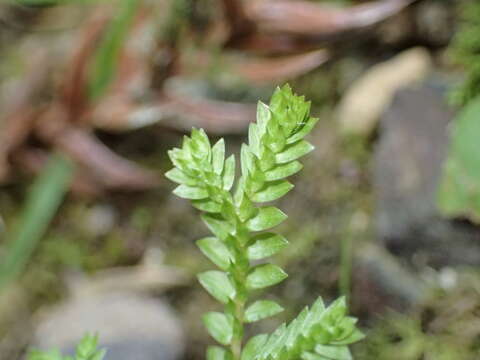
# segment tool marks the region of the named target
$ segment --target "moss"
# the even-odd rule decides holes
[[[478,95],[480,95],[480,3],[477,1],[469,1],[461,3],[461,25],[454,38],[450,50],[450,54],[454,62],[460,65],[464,68],[466,75],[465,80],[452,92],[451,97],[453,103],[462,106]]]
[[[445,360],[476,360],[480,351],[480,330],[478,325],[480,308],[479,292],[480,278],[478,272],[465,271],[459,274],[456,286],[451,289],[437,292],[427,303],[414,310],[409,314],[390,313],[378,321],[368,335],[365,343],[358,346],[356,359],[397,360],[422,360],[426,359]]]

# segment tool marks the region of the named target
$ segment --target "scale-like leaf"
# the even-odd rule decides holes
[[[212,163],[214,172],[219,175],[222,174],[223,166],[224,166],[225,152],[225,146],[224,139],[222,138],[216,143],[212,149]]]
[[[253,170],[253,160],[254,162],[253,156],[248,145],[244,144],[242,144],[241,150],[241,154],[240,158],[241,162],[241,170],[242,174],[246,176],[247,175]]]
[[[182,198],[195,200],[204,199],[208,197],[208,193],[207,190],[202,188],[184,185],[180,185],[172,192],[176,195]]]
[[[332,344],[337,345],[348,345],[359,341],[365,338],[365,335],[359,330],[355,328],[351,334],[347,337],[341,340],[336,341],[332,341]]]
[[[303,138],[309,133],[310,133],[319,119],[318,118],[310,117],[306,122],[304,126],[297,132],[287,139],[287,144],[291,144]]]
[[[276,163],[281,164],[286,163],[297,159],[305,155],[313,150],[314,146],[304,140],[297,141],[298,142],[288,146],[284,151],[276,155]]]
[[[203,322],[209,333],[215,340],[224,345],[229,345],[232,339],[233,333],[233,319],[230,315],[226,315],[222,313],[216,312],[209,312],[203,316]]]
[[[271,112],[269,107],[265,104],[259,101],[257,107],[257,112],[256,117],[258,128],[258,136],[262,136],[264,135],[266,131],[267,125],[271,118]]]
[[[173,168],[164,175],[170,180],[179,184],[185,184],[183,185],[193,186],[197,185],[197,181],[195,179],[191,178],[185,174],[179,169],[177,168]]]
[[[221,204],[211,200],[207,198],[207,199],[196,200],[192,200],[192,205],[196,208],[202,211],[210,213],[220,213],[222,208]]]
[[[245,316],[245,320],[249,323],[259,321],[259,320],[273,316],[283,311],[284,310],[280,305],[273,301],[267,300],[260,300],[255,302],[246,309]]]
[[[260,350],[264,345],[268,339],[268,335],[266,334],[260,334],[251,338],[247,343],[242,351],[241,360],[254,360],[256,356],[260,351]]]
[[[248,247],[248,256],[250,260],[257,260],[265,258],[271,256],[275,254],[284,248],[288,245],[288,241],[282,236],[274,233],[267,233],[269,232],[256,235],[253,239],[253,244]]]
[[[258,209],[254,206],[252,202],[245,193],[246,192],[240,191],[236,199],[236,203],[237,211],[238,215],[242,221],[246,221],[246,220],[250,219],[258,213]]]
[[[352,360],[352,357],[350,352],[347,346],[339,346],[321,345],[317,345],[315,348],[315,352],[318,354],[323,356],[328,359],[337,360]]]
[[[279,267],[275,265],[271,264],[264,264],[256,267],[253,270],[247,277],[247,287],[250,289],[259,289],[271,286],[277,284],[285,279],[288,275]]]
[[[229,156],[225,162],[225,163],[222,176],[223,184],[223,189],[229,191],[231,188],[233,184],[235,175],[235,159],[234,155]]]
[[[287,217],[282,211],[275,207],[264,207],[260,208],[258,214],[247,222],[247,226],[249,230],[254,231],[262,231],[276,226],[283,222]]]
[[[202,214],[201,217],[204,222],[213,234],[218,238],[224,241],[226,240],[232,230],[231,224],[226,221],[222,216],[215,214]]]
[[[267,171],[265,174],[265,180],[268,181],[272,181],[282,179],[290,176],[293,175],[299,171],[303,168],[303,166],[300,162],[296,161],[293,161],[288,163],[275,166],[276,167],[271,170]]]
[[[252,195],[252,200],[256,202],[265,202],[272,201],[278,199],[282,197],[292,189],[294,185],[285,180],[280,180],[278,181],[270,182],[265,185],[264,189],[261,190]]]
[[[204,255],[206,255],[209,259],[223,270],[227,270],[229,267],[232,260],[232,256],[230,252],[223,242],[218,239],[214,237],[207,237],[197,241],[197,245],[200,249]]]
[[[207,360],[228,360],[228,355],[226,350],[218,346],[209,346],[207,349]]]
[[[231,299],[235,298],[236,291],[228,277],[226,273],[219,271],[209,271],[198,274],[197,276],[202,286],[214,297],[219,301],[225,304]]]

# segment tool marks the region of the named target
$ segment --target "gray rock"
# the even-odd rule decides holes
[[[108,350],[106,360],[174,360],[180,358],[183,352],[184,342],[182,330],[176,317],[171,309],[163,301],[134,293],[118,292],[78,296],[48,312],[40,322],[37,328],[33,347],[43,350],[57,348],[65,354],[72,354],[77,343],[86,332],[98,333],[100,345]]]
[[[351,85],[344,95],[338,107],[337,112],[338,121],[342,132],[349,134],[362,135],[370,135],[376,128],[379,120],[382,114],[391,101],[396,91],[400,89],[422,81],[427,75],[430,70],[432,60],[430,54],[426,49],[417,47],[405,51],[397,55],[391,59],[373,66]]]
[[[449,220],[442,217],[437,210],[436,201],[437,188],[439,183],[444,159],[448,150],[448,126],[454,112],[445,104],[445,96],[442,91],[433,87],[424,86],[416,89],[407,89],[399,91],[381,120],[380,139],[376,151],[374,185],[377,200],[376,219],[378,237],[384,241],[390,250],[422,265],[438,266],[459,264],[480,265],[480,230],[467,222]]]

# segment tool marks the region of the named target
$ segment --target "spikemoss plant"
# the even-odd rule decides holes
[[[197,241],[198,248],[221,270],[208,271],[197,275],[201,285],[216,299],[224,305],[224,312],[209,312],[202,317],[209,334],[222,346],[209,346],[206,354],[207,360],[352,360],[348,345],[362,339],[364,335],[355,327],[356,319],[346,316],[347,307],[343,297],[326,307],[320,297],[310,308],[306,307],[294,320],[277,328],[272,334],[259,334],[244,342],[244,324],[252,323],[280,313],[284,309],[272,300],[249,301],[254,291],[278,284],[288,276],[279,266],[263,261],[286,247],[289,243],[283,236],[267,231],[284,221],[288,217],[275,206],[258,206],[257,204],[279,199],[292,189],[293,185],[285,179],[301,170],[302,166],[298,159],[313,150],[313,146],[303,138],[313,129],[318,119],[309,116],[310,104],[302,97],[294,95],[288,85],[274,92],[269,106],[259,102],[257,113],[257,122],[250,125],[248,135],[248,145],[243,143],[240,156],[241,176],[235,184],[235,159],[233,155],[225,159],[225,144],[222,138],[213,147],[204,131],[194,129],[189,137],[185,137],[182,148],[169,151],[169,156],[175,167],[165,174],[171,180],[179,184],[174,193],[183,198],[191,200],[194,207],[202,211],[201,218],[214,235]],[[95,337],[86,337],[78,347],[76,358],[62,358],[59,353],[32,353],[28,360],[101,360],[105,352],[97,350]]]
[[[305,360],[346,360],[352,358],[348,346],[364,337],[355,327],[356,319],[346,316],[346,302],[342,297],[326,308],[320,297],[310,309],[306,307],[289,325],[283,324],[271,334],[261,334],[253,337],[244,344],[244,325],[278,314],[284,309],[272,300],[248,301],[255,291],[277,284],[288,276],[279,266],[266,262],[259,262],[273,255],[287,246],[287,240],[281,235],[266,231],[284,221],[288,217],[275,206],[260,206],[256,205],[279,199],[294,187],[285,179],[303,168],[298,159],[313,150],[313,146],[303,138],[313,129],[318,119],[309,116],[310,103],[293,93],[288,85],[274,92],[269,106],[259,102],[257,110],[257,121],[249,126],[248,143],[242,145],[240,157],[241,175],[232,192],[235,181],[235,155],[225,158],[225,144],[222,138],[213,147],[204,131],[193,129],[190,137],[185,136],[182,147],[169,151],[169,156],[174,165],[173,169],[166,173],[166,177],[180,185],[173,192],[178,196],[192,201],[193,206],[202,211],[201,219],[214,235],[197,241],[198,248],[220,269],[205,272],[198,275],[199,282],[213,297],[224,305],[224,312],[209,312],[202,317],[209,334],[222,346],[210,346],[207,351],[207,360],[285,360],[301,358]]]

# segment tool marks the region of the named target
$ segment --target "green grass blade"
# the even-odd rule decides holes
[[[20,220],[15,229],[8,245],[5,259],[0,265],[0,290],[19,275],[25,267],[38,242],[46,231],[68,189],[73,170],[73,166],[70,160],[61,155],[54,155],[43,171],[35,181],[27,198],[25,207]]]
[[[89,86],[89,94],[92,99],[96,99],[103,94],[114,77],[116,71],[119,54],[124,43],[138,6],[139,0],[117,0],[118,4],[118,14],[111,21],[97,51],[93,60],[93,66]]]

